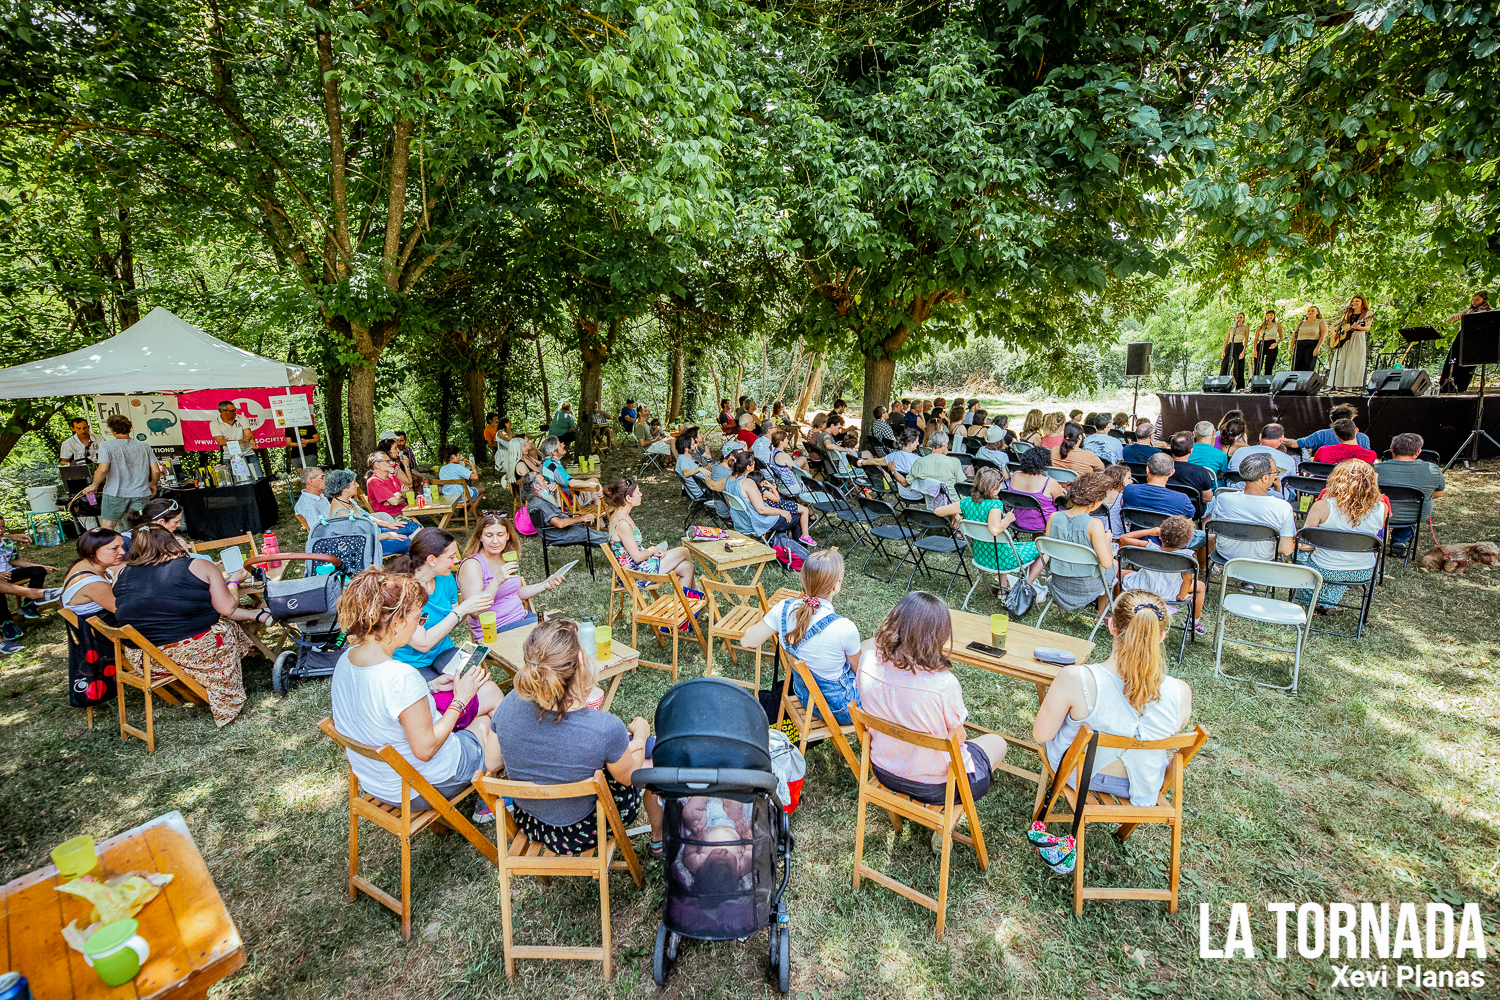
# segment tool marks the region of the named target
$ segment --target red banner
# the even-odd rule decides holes
[[[285,387],[226,390],[207,390],[180,394],[177,400],[185,451],[208,451],[220,448],[210,428],[210,422],[218,418],[217,406],[224,401],[234,403],[238,417],[253,429],[255,448],[285,447],[290,443],[286,428],[276,426],[270,398],[290,395],[304,395],[311,410],[314,386],[297,386],[289,389]]]

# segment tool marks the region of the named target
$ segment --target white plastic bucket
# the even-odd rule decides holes
[[[26,494],[31,512],[58,512],[56,500],[56,485],[45,485],[26,488]]]

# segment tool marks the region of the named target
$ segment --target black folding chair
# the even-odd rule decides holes
[[[1417,458],[1428,461],[1434,464],[1441,465],[1441,456],[1437,451],[1430,449],[1421,449]],[[1381,458],[1388,461],[1393,459],[1393,454],[1392,450],[1388,448],[1382,453]]]
[[[1046,515],[1038,500],[1030,495],[1008,490],[1001,490],[997,495],[1004,505],[1005,510],[1015,516],[1018,511],[1035,511],[1045,523]],[[1033,531],[1014,525],[1012,529],[1015,532],[1025,532],[1033,538],[1044,533],[1046,528]]]
[[[1422,490],[1412,487],[1392,484],[1380,486],[1380,490],[1391,503],[1391,511],[1386,523],[1380,563],[1380,584],[1384,583],[1385,554],[1390,552],[1396,528],[1412,528],[1413,532],[1406,546],[1402,562],[1403,567],[1409,564],[1413,551],[1418,543],[1420,528],[1422,524],[1421,513],[1426,497]]]
[[[907,525],[915,537],[909,543],[913,560],[913,570],[909,573],[906,589],[910,590],[912,580],[918,568],[931,578],[932,573],[927,557],[934,554],[952,554],[955,558],[955,566],[950,572],[949,584],[944,597],[949,594],[960,569],[972,588],[973,580],[963,556],[968,544],[961,536],[956,536],[949,520],[924,510],[909,509],[902,513]]]
[[[1197,638],[1192,627],[1193,612],[1198,581],[1198,564],[1196,559],[1177,553],[1163,551],[1157,548],[1146,548],[1121,546],[1118,553],[1118,559],[1123,565],[1149,571],[1182,574],[1192,573],[1192,588],[1186,601],[1168,600],[1168,604],[1177,607],[1187,607],[1177,662],[1181,664],[1190,633],[1195,643]],[[1123,581],[1124,571],[1120,573]]]
[[[1134,482],[1143,483],[1147,482],[1148,472],[1147,465],[1144,463],[1126,461],[1122,463],[1130,469]]]
[[[974,468],[976,476],[980,468],[990,468],[1003,473],[1003,469],[998,462],[976,456],[970,459],[969,463]]]
[[[892,554],[886,547],[886,543],[896,543],[900,549],[900,558],[894,563],[885,581],[890,582],[894,574],[911,554],[910,544],[918,536],[900,523],[895,506],[884,501],[861,497],[859,503],[867,518],[866,527],[872,543],[871,550],[860,570],[872,578],[877,578],[867,572],[868,563],[878,553],[890,562]]]
[[[1360,638],[1367,618],[1384,552],[1382,540],[1372,535],[1356,532],[1316,527],[1304,527],[1297,535],[1298,541],[1311,545],[1316,549],[1373,555],[1377,564],[1371,568],[1369,578],[1359,582],[1331,584],[1325,581],[1324,586],[1358,587],[1363,594],[1358,608],[1340,603],[1332,607],[1358,611],[1358,620],[1355,633],[1350,634],[1308,626],[1310,630],[1328,635],[1349,638]],[[1299,553],[1303,562],[1311,562],[1309,553]]]
[[[587,535],[583,540],[564,543],[549,543],[546,533],[551,530],[565,530],[552,528],[547,522],[546,518],[536,507],[527,507],[528,516],[536,533],[542,544],[544,563],[544,577],[550,577],[549,549],[553,547],[566,547],[581,546],[584,550],[584,559],[592,580],[594,577],[594,566],[592,560],[592,552],[596,544],[587,540]]]
[[[1165,484],[1167,489],[1177,492],[1187,497],[1193,503],[1195,521],[1201,520],[1204,515],[1206,507],[1199,490],[1180,484],[1169,482]]]
[[[1291,493],[1294,515],[1300,520],[1305,519],[1308,510],[1303,505],[1301,499],[1305,495],[1314,499],[1327,487],[1326,477],[1299,476],[1284,476],[1281,480],[1283,491]],[[1313,500],[1309,500],[1309,508]]]
[[[717,508],[712,501],[712,491],[696,477],[697,482],[691,485],[681,472],[675,472],[684,494],[691,502],[684,521],[684,530],[691,525],[695,514],[701,511],[707,513],[716,521],[722,520]]]
[[[1302,476],[1313,476],[1326,478],[1335,467],[1335,463],[1323,463],[1309,460],[1301,462],[1298,467],[1298,474]]]
[[[1169,515],[1163,512],[1138,508],[1127,508],[1122,508],[1121,517],[1127,531],[1133,531],[1158,527]]]

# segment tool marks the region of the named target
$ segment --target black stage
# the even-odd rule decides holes
[[[1348,403],[1358,409],[1357,426],[1370,437],[1372,450],[1383,454],[1396,434],[1412,431],[1424,437],[1425,447],[1439,452],[1445,463],[1473,430],[1478,401],[1476,394],[1417,397],[1342,395],[1294,396],[1279,394],[1182,392],[1157,394],[1161,407],[1161,428],[1166,435],[1179,430],[1191,430],[1197,421],[1206,420],[1217,425],[1228,410],[1239,409],[1245,413],[1249,442],[1256,443],[1259,428],[1270,422],[1282,423],[1289,438],[1305,436],[1330,424],[1328,414],[1334,405]],[[1486,397],[1483,429],[1500,439],[1500,395]],[[1486,458],[1500,454],[1485,439],[1480,439],[1479,456]]]

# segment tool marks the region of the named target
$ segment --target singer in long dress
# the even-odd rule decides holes
[[[1342,319],[1347,338],[1342,345],[1333,351],[1330,379],[1332,388],[1358,390],[1363,388],[1366,374],[1367,336],[1371,326],[1370,306],[1363,295],[1355,295],[1351,299]]]

